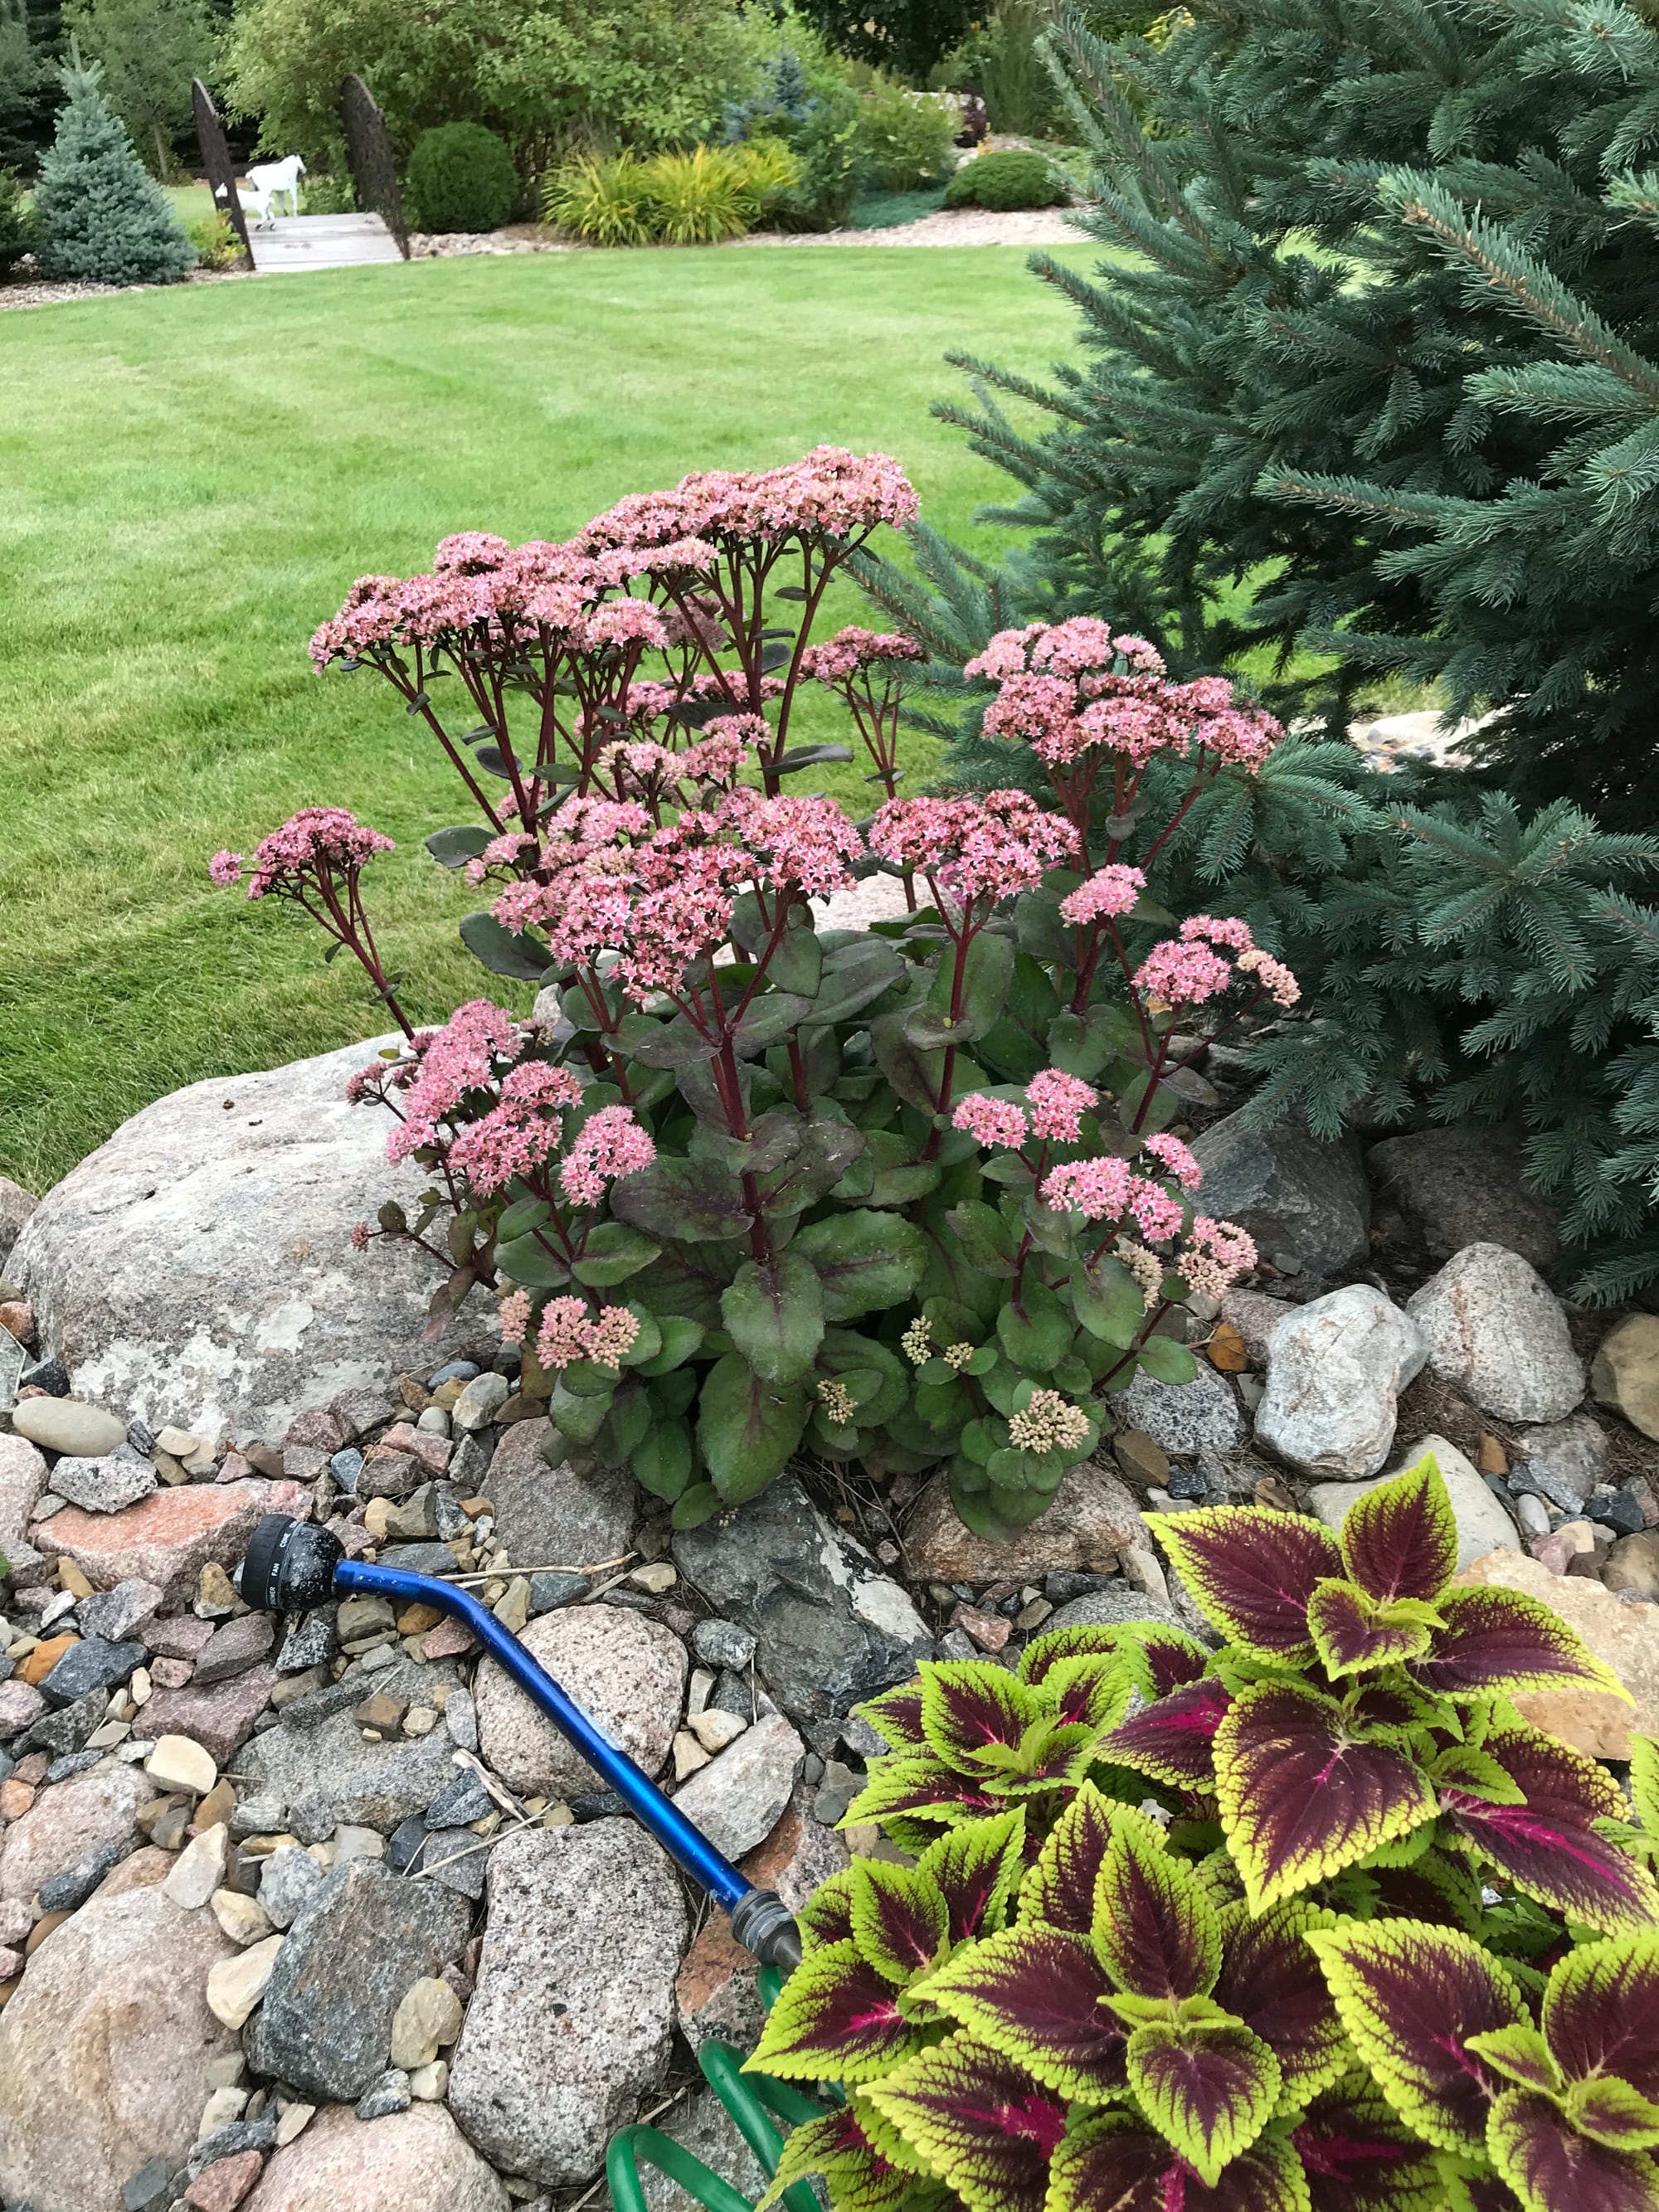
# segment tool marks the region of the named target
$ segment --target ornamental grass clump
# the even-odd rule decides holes
[[[512,545],[481,532],[447,538],[426,575],[362,578],[312,644],[315,665],[377,672],[454,768],[477,818],[433,832],[428,848],[488,897],[459,933],[492,974],[543,987],[539,1021],[477,1000],[438,1028],[416,1026],[375,941],[362,898],[362,872],[387,841],[337,809],[305,809],[253,854],[248,894],[295,902],[359,963],[404,1034],[353,1087],[398,1118],[388,1149],[431,1179],[417,1209],[389,1204],[358,1237],[413,1237],[447,1272],[432,1298],[433,1335],[475,1288],[495,1293],[529,1393],[550,1401],[550,1457],[580,1468],[627,1464],[685,1527],[760,1492],[800,1449],[883,1474],[948,1466],[957,1512],[988,1534],[1037,1516],[1109,1419],[1102,1395],[1141,1370],[1177,1385],[1195,1371],[1176,1331],[1191,1296],[1218,1297],[1256,1260],[1244,1231],[1205,1214],[1174,1085],[1195,1039],[1297,989],[1237,921],[1169,914],[1146,899],[1143,869],[1197,794],[1222,777],[1250,779],[1279,733],[1218,682],[1172,684],[1146,642],[1088,619],[998,635],[984,657],[1001,738],[1042,763],[1054,805],[1009,787],[970,797],[900,793],[899,709],[921,658],[908,636],[853,629],[811,641],[827,588],[880,528],[909,521],[915,497],[893,461],[822,448],[787,468],[689,477],[672,490],[625,499],[567,543]],[[840,699],[882,801],[866,821],[787,783],[852,747],[793,742],[793,711],[809,685]],[[879,870],[902,884],[906,914],[865,930],[818,928],[813,904]],[[1140,784],[1154,756],[1180,763],[1185,785],[1167,822],[1147,819]],[[227,884],[246,873],[240,854],[219,854],[212,872]]]
[[[1431,1458],[1357,1502],[1338,1536],[1301,1516],[1227,1507],[1159,1519],[1164,1548],[1224,1643],[1215,1650],[1161,1625],[1073,1628],[1035,1638],[1012,1674],[991,1662],[937,1662],[862,1710],[888,1745],[846,1822],[878,1822],[915,1863],[861,1858],[821,1888],[804,1912],[805,1957],[775,2005],[750,2065],[771,2075],[837,2084],[843,2101],[790,2136],[771,2194],[816,2173],[848,2212],[1653,2212],[1659,2204],[1659,1743],[1634,1737],[1631,1804],[1606,1769],[1522,1720],[1511,1698],[1535,1690],[1626,1693],[1547,1607],[1502,1589],[1452,1587],[1457,1531]]]

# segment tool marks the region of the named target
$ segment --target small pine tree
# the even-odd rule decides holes
[[[66,99],[52,147],[42,161],[34,210],[41,236],[40,256],[45,273],[59,277],[104,283],[161,283],[177,280],[196,264],[197,258],[167,199],[141,165],[125,128],[111,112],[99,90],[99,68],[82,63],[76,51],[62,74]]]

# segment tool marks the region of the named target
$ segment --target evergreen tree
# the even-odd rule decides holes
[[[0,163],[33,174],[52,136],[52,121],[61,98],[57,64],[62,35],[58,0],[43,0],[33,9],[23,0],[0,0]]]
[[[1100,39],[1073,12],[1051,33],[1050,52],[1097,158],[1100,197],[1088,226],[1118,257],[1091,282],[1048,255],[1033,264],[1082,311],[1090,360],[1043,388],[969,358],[981,405],[940,410],[1027,489],[1003,518],[1036,526],[1036,554],[1059,599],[1147,627],[1178,668],[1220,667],[1271,648],[1273,705],[1342,731],[1358,687],[1389,668],[1437,684],[1449,714],[1501,710],[1481,744],[1492,774],[1533,801],[1567,793],[1612,819],[1659,819],[1659,775],[1648,738],[1659,670],[1659,36],[1621,0],[1201,0],[1167,44]],[[999,393],[1045,410],[1053,428],[1026,436],[1002,409]]]
[[[47,273],[64,277],[111,283],[172,282],[195,265],[197,257],[165,196],[141,166],[126,132],[100,93],[97,64],[83,64],[72,48],[72,59],[62,73],[66,98],[52,147],[42,161],[34,209],[41,235],[40,258]]]

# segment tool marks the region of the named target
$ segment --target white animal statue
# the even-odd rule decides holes
[[[283,211],[281,202],[288,200],[287,214],[297,216],[299,179],[306,173],[306,165],[296,153],[279,161],[250,167],[245,179],[252,204],[264,207],[261,220],[269,222]]]

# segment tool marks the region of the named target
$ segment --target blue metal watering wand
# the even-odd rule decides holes
[[[730,1916],[733,1935],[762,1964],[787,1972],[801,1960],[800,1936],[793,1917],[775,1893],[751,1883],[628,1755],[611,1742],[520,1642],[471,1593],[441,1577],[348,1559],[339,1541],[325,1528],[281,1516],[268,1516],[258,1524],[234,1581],[244,1602],[257,1609],[293,1612],[325,1601],[331,1595],[378,1595],[403,1604],[422,1602],[462,1621],[688,1876]]]

